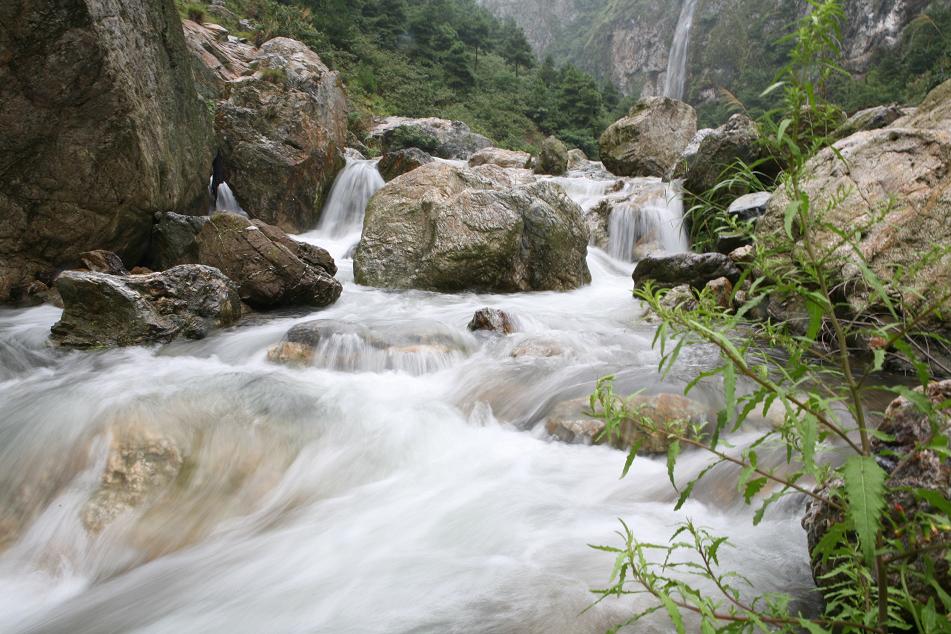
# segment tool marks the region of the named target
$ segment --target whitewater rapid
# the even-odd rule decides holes
[[[807,595],[812,586],[797,505],[778,507],[755,529],[727,471],[676,513],[663,460],[637,460],[627,479],[619,479],[625,455],[609,448],[554,443],[543,430],[546,412],[559,401],[589,395],[597,378],[615,373],[620,390],[681,391],[686,381],[713,361],[709,350],[688,349],[675,375],[661,381],[651,341],[654,331],[630,293],[632,264],[593,248],[588,252],[593,284],[573,292],[500,295],[389,291],[356,286],[348,254],[359,237],[359,217],[300,236],[332,251],[345,289],[338,303],[323,310],[256,316],[204,340],[90,353],[52,350],[45,340],[60,311],[49,306],[0,313],[0,632],[33,633],[261,633],[595,633],[617,624],[645,605],[645,599],[608,600],[585,612],[609,578],[614,558],[587,544],[617,544],[618,517],[626,520],[641,539],[665,542],[676,524],[689,517],[719,533],[729,533],[740,548],[720,555],[753,580],[758,591],[781,590]],[[372,371],[285,367],[267,362],[266,353],[291,326],[317,317],[369,325],[380,332],[440,330],[451,333],[459,348],[425,368]],[[141,434],[158,453],[177,446],[187,467],[157,496],[120,515],[98,535],[86,530],[81,518],[100,486],[112,439],[123,433]],[[521,330],[508,338],[474,335],[465,328],[475,309],[499,307],[515,316]],[[512,356],[526,341],[554,343],[563,354],[552,357]],[[631,632],[669,632],[671,626],[657,613]],[[692,453],[683,458],[683,475],[705,466],[706,457]],[[716,405],[719,395],[714,385],[692,395]],[[364,192],[383,183],[372,179],[349,190]]]

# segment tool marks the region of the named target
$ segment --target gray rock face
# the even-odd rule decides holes
[[[436,163],[421,167],[388,184],[371,199],[365,217],[363,237],[354,257],[355,280],[364,285],[393,288],[414,288],[448,292],[479,290],[502,292],[575,289],[591,281],[586,262],[588,232],[580,208],[557,186],[550,183],[517,184],[501,169],[491,165],[471,169]]]
[[[757,192],[744,195],[738,198],[731,203],[728,209],[728,213],[733,216],[742,221],[751,221],[762,216],[766,213],[767,207],[772,196],[771,192]]]
[[[644,286],[650,280],[655,288],[672,288],[685,284],[699,290],[703,289],[708,283],[719,278],[726,278],[733,284],[740,278],[740,271],[732,260],[726,255],[718,253],[705,253],[701,254],[686,253],[666,256],[650,256],[639,261],[633,274],[635,285],[639,288]]]
[[[871,225],[862,231],[858,245],[863,263],[858,262],[859,254],[839,247],[839,237],[835,232],[822,229],[810,232],[808,242],[824,261],[829,282],[842,291],[854,316],[888,316],[888,312],[877,305],[865,281],[862,266],[866,265],[884,281],[896,281],[896,271],[915,270],[913,277],[899,280],[903,300],[900,307],[912,315],[939,299],[951,285],[951,254],[932,252],[951,243],[951,129],[940,123],[951,105],[951,83],[938,87],[912,118],[896,122],[895,127],[856,133],[815,156],[807,165],[801,186],[824,223],[846,229]],[[790,199],[787,191],[777,190],[757,226],[758,240],[766,246],[788,246],[789,240],[784,229],[784,213]],[[951,313],[946,309],[919,324],[924,332],[951,333]],[[796,249],[804,248],[801,232],[794,231]],[[926,127],[938,121],[937,128]]]
[[[383,178],[387,182],[399,176],[426,164],[431,163],[435,160],[425,152],[417,148],[408,148],[406,149],[393,151],[386,154],[380,159],[377,168]]]
[[[299,305],[322,307],[334,303],[339,297],[343,286],[333,277],[337,270],[332,257],[323,249],[293,240],[276,227],[238,215],[224,213],[202,218],[191,218],[169,213],[159,218],[153,237],[153,260],[157,267],[196,262],[218,268],[238,285],[240,299],[257,308]]]
[[[401,117],[390,117],[383,120],[371,130],[370,139],[380,144],[383,153],[411,147],[415,147],[440,158],[454,160],[467,160],[477,151],[493,146],[492,140],[473,132],[464,122],[433,118],[416,119]]]
[[[697,132],[697,119],[695,110],[685,103],[667,98],[657,97],[643,99],[633,106],[628,116],[612,124],[602,135],[599,142],[601,159],[608,171],[621,176],[644,176],[667,177]]]
[[[887,487],[894,489],[886,498],[884,526],[906,527],[906,518],[920,511],[936,513],[940,511],[914,498],[906,489],[927,489],[947,498],[951,489],[951,461],[932,450],[918,450],[919,446],[927,444],[932,437],[932,423],[910,399],[899,397],[888,406],[879,430],[894,439],[887,442],[877,437],[872,440],[872,449],[879,463],[888,474]],[[831,527],[844,521],[841,511],[811,498],[802,521],[811,554]],[[915,391],[937,407],[951,399],[951,381],[930,384],[925,390],[919,387]],[[949,563],[939,550],[932,559],[937,584],[947,593],[951,589],[951,574]],[[936,527],[926,543],[921,543],[913,531],[907,531],[902,537],[910,551],[919,546],[948,540],[951,532],[945,527]],[[812,563],[815,582],[821,588],[834,585],[840,579],[827,577],[835,563],[815,558]],[[924,584],[914,575],[908,575],[909,591],[922,604],[937,598],[934,588]],[[938,433],[946,435],[951,432],[951,409],[946,408],[937,412]],[[920,556],[910,564],[920,571],[924,571],[925,563]],[[841,481],[833,481],[828,488],[835,489],[845,486]],[[900,585],[901,581],[896,573],[889,583]],[[831,494],[832,490],[820,489],[819,494]]]
[[[80,252],[107,248],[132,265],[146,250],[153,212],[166,209],[196,210],[206,204],[207,175],[212,160],[212,131],[210,115],[196,92],[176,9],[172,0],[65,0],[53,3],[13,0],[0,5],[0,46],[4,51],[0,71],[0,250],[0,303],[19,299],[36,275],[49,283],[57,270],[78,265]]]
[[[836,138],[843,138],[860,131],[880,129],[888,126],[906,115],[904,108],[894,104],[873,107],[859,111],[849,117],[839,130],[835,132]]]
[[[722,126],[714,130],[703,130],[696,135],[677,162],[672,172],[672,178],[683,179],[685,190],[697,195],[703,194],[719,183],[722,172],[739,159],[750,165],[765,158],[766,154],[759,145],[759,134],[755,123],[744,114],[735,114]],[[743,195],[747,191],[733,191],[733,195]]]
[[[201,339],[212,329],[236,323],[242,312],[236,285],[217,269],[199,265],[184,265],[163,272],[137,276],[117,276],[104,273],[69,271],[62,273],[56,280],[56,286],[66,306],[61,320],[52,327],[52,339],[59,345],[78,348],[91,348],[167,342],[178,337]]]
[[[203,88],[216,102],[215,128],[223,162],[224,176],[241,204],[252,216],[291,232],[297,232],[313,228],[317,223],[324,198],[344,163],[340,154],[346,146],[346,100],[338,74],[330,70],[313,51],[298,41],[281,37],[265,42],[259,50],[239,42],[222,41],[207,27],[186,20],[185,33],[201,74]]]
[[[563,142],[553,136],[549,136],[543,143],[536,164],[535,162],[534,170],[536,174],[562,175],[567,171],[569,158],[567,148]]]

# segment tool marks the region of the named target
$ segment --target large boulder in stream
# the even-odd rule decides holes
[[[851,314],[866,321],[891,320],[889,308],[881,305],[866,279],[866,267],[893,287],[898,307],[907,316],[916,315],[945,297],[944,308],[916,324],[921,331],[948,335],[951,331],[951,314],[946,297],[951,282],[951,128],[951,82],[939,87],[927,98],[914,116],[899,120],[892,127],[859,132],[818,153],[806,165],[801,187],[811,202],[815,226],[806,237],[796,221],[791,228],[793,240],[788,239],[784,218],[791,197],[783,188],[776,192],[756,228],[759,243],[784,253],[776,264],[793,265],[808,245],[823,266],[830,286],[839,290]],[[856,230],[857,252],[841,246],[840,230]],[[947,368],[950,356],[945,354],[943,364]],[[938,346],[931,351],[941,354]]]
[[[666,454],[671,442],[670,433],[693,436],[695,429],[703,427],[708,421],[709,409],[700,403],[676,394],[663,393],[655,395],[633,395],[624,400],[628,411],[636,415],[637,421],[632,418],[624,419],[615,433],[607,435],[605,421],[590,409],[589,398],[580,398],[562,402],[555,406],[545,421],[546,431],[558,441],[579,444],[608,444],[619,449],[626,450],[637,444],[640,456]]]
[[[558,186],[551,183],[516,183],[503,169],[490,165],[469,169],[436,162],[417,169],[388,184],[371,199],[366,212],[363,235],[354,257],[354,274],[358,284],[390,288],[412,288],[448,292],[474,290],[505,292],[575,289],[591,281],[586,262],[588,230],[579,207]]]
[[[338,74],[327,67],[315,52],[299,41],[282,37],[267,41],[258,49],[242,43],[222,40],[206,26],[186,21],[185,30],[190,49],[204,71],[201,75],[205,89],[216,102],[215,125],[222,163],[222,173],[242,207],[253,216],[290,232],[300,232],[315,227],[323,204],[336,175],[345,166],[341,153],[346,148],[347,114],[346,97]]]
[[[35,277],[49,284],[58,270],[79,265],[79,254],[95,249],[114,251],[130,266],[147,250],[152,214],[165,209],[197,210],[207,205],[207,175],[211,167],[213,139],[211,116],[196,91],[176,8],[172,0],[62,0],[54,3],[12,0],[0,4],[0,172],[0,302],[18,301]]]
[[[179,337],[198,339],[205,337],[212,328],[229,326],[237,322],[241,314],[241,305],[237,289],[233,282],[215,268],[198,265],[184,265],[148,275],[124,276],[82,271],[65,271],[56,280],[56,288],[61,296],[65,307],[62,317],[52,328],[52,339],[59,345],[84,349],[117,346],[125,346],[167,342]]]
[[[476,167],[481,165],[492,164],[500,167],[517,169],[522,168],[527,168],[532,158],[530,154],[526,152],[516,151],[493,147],[489,147],[478,151],[469,158],[468,163],[469,167]]]
[[[190,217],[172,213],[158,214],[153,234],[152,259],[154,267],[161,268],[188,263],[198,263],[216,267],[237,284],[241,300],[256,308],[268,308],[299,305],[320,307],[335,303],[342,291],[342,285],[333,277],[337,271],[334,260],[326,250],[291,238],[278,228],[237,214],[221,213],[208,217]]]
[[[631,109],[628,115],[611,125],[602,135],[599,141],[600,155],[605,167],[614,174],[621,176],[650,176],[666,178],[674,167],[685,149],[697,133],[697,114],[691,106],[683,102],[664,97],[650,97],[639,101]]]
[[[557,176],[565,174],[568,169],[568,165],[569,159],[567,146],[559,139],[553,136],[549,136],[542,144],[540,151],[534,166],[534,170],[536,174],[544,174]]]

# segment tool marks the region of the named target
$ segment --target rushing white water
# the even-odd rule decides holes
[[[632,262],[648,255],[683,253],[690,250],[683,219],[683,198],[678,186],[665,184],[662,190],[645,201],[640,202],[628,199],[615,205],[609,218],[609,245],[608,252],[614,257],[626,262]]]
[[[694,13],[699,0],[682,0],[682,6],[671,47],[669,55],[664,91],[664,96],[676,99],[684,99],[686,80],[686,70],[691,31]]]
[[[378,160],[368,160],[348,156],[346,166],[337,177],[321,215],[319,230],[320,234],[335,238],[339,238],[352,231],[354,227],[362,224],[363,214],[370,199],[385,183],[377,168]]]
[[[662,543],[686,516],[720,534],[730,534],[740,548],[721,550],[721,560],[748,576],[760,591],[785,589],[806,597],[812,587],[797,504],[776,507],[758,529],[735,493],[735,473],[722,469],[677,513],[663,460],[637,460],[628,478],[618,479],[625,454],[608,448],[553,443],[544,430],[545,415],[555,403],[589,394],[597,377],[616,373],[618,390],[681,391],[685,381],[713,362],[704,348],[683,351],[680,370],[661,380],[650,343],[653,331],[630,296],[631,265],[592,248],[588,257],[593,284],[573,292],[497,295],[396,292],[356,286],[347,252],[358,225],[336,225],[339,236],[325,228],[300,237],[327,246],[338,260],[344,291],[339,303],[313,314],[270,315],[195,342],[86,353],[54,351],[44,342],[60,311],[50,307],[0,311],[0,631],[18,633],[191,632],[476,633],[603,632],[646,604],[643,598],[607,601],[585,612],[595,597],[588,590],[607,584],[614,557],[587,547],[589,543],[616,544],[617,517],[626,519],[641,539]],[[266,353],[290,327],[317,318],[350,324],[309,366],[287,367],[267,362]],[[484,306],[503,307],[517,318],[520,332],[507,337],[472,335],[465,327],[474,310]],[[126,462],[145,459],[119,489],[136,493],[131,501],[110,487]],[[647,633],[671,631],[661,610],[631,631]],[[704,467],[705,455],[684,454],[681,478]],[[696,397],[718,403],[716,386],[702,386]],[[531,346],[554,350],[554,356],[525,356]],[[108,518],[101,533],[86,528]]]
[[[214,202],[214,206],[213,211],[220,212],[234,213],[245,216],[248,215],[241,206],[230,187],[227,183],[222,182],[218,184],[217,196],[212,195]],[[208,189],[210,194],[213,184],[213,177],[210,177]]]

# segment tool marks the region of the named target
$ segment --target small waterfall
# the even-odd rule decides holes
[[[238,202],[232,190],[226,182],[219,183],[216,196],[212,190],[214,179],[213,175],[209,180],[209,184],[208,189],[213,201],[212,212],[222,212],[235,213],[247,217],[248,215]]]
[[[346,166],[337,177],[322,213],[318,229],[321,234],[333,238],[339,238],[357,230],[362,226],[365,209],[370,199],[385,183],[377,169],[377,160],[367,160],[348,156]]]
[[[683,198],[678,186],[666,184],[662,195],[644,204],[625,202],[616,205],[611,213],[609,221],[609,254],[618,259],[629,262],[641,259],[648,255],[682,253],[690,250],[683,222]]]
[[[694,13],[698,0],[683,0],[681,11],[669,55],[664,91],[664,96],[676,99],[683,99],[685,94],[687,58],[690,36]]]

